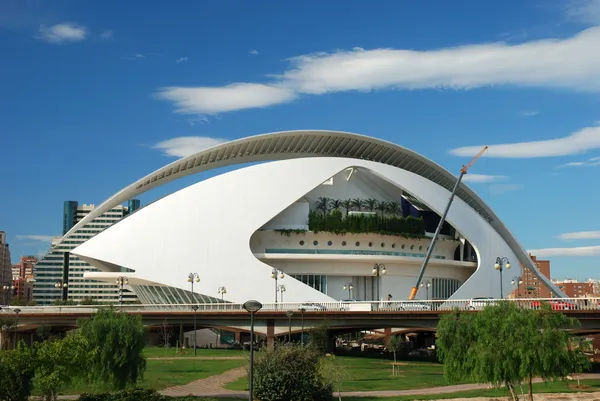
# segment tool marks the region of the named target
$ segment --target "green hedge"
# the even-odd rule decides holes
[[[151,401],[166,401],[170,398],[162,395],[155,390],[150,389],[132,388],[113,393],[108,393],[90,394],[84,393],[79,396],[78,401]]]
[[[334,210],[326,213],[310,211],[308,222],[309,230],[316,233],[321,231],[339,234],[352,233],[356,234],[371,233],[376,233],[384,235],[392,235],[408,237],[425,237],[425,228],[423,219],[410,216],[406,217],[367,215],[353,215],[343,216],[342,212],[338,210]]]

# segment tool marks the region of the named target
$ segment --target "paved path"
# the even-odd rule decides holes
[[[188,396],[225,397],[244,398],[248,397],[247,392],[238,392],[226,389],[223,386],[227,383],[235,380],[246,375],[247,370],[243,367],[239,367],[225,372],[221,374],[194,381],[185,385],[170,387],[160,392],[168,396]]]

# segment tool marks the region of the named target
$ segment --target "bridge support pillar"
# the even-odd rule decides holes
[[[274,346],[275,342],[275,321],[273,320],[267,320],[267,331],[266,329],[267,337],[267,348],[271,350]]]
[[[386,347],[389,342],[391,338],[391,328],[385,328],[384,331],[384,342]]]

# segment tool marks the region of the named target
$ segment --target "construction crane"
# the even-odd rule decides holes
[[[485,146],[467,165],[463,165],[460,171],[460,173],[453,189],[447,205],[434,234],[421,268],[415,285],[412,289],[408,300],[413,300],[416,296],[420,284],[423,277],[431,256],[435,245],[452,203],[463,177],[469,169],[488,148],[488,146]]]

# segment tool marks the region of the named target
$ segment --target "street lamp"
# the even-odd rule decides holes
[[[123,289],[124,285],[128,285],[128,278],[123,276],[121,276],[116,279],[116,283],[119,287],[119,304],[122,305],[123,303]]]
[[[194,352],[194,356],[196,356],[197,348],[197,323],[197,311],[199,307],[198,305],[193,305],[192,308],[194,312],[194,348],[193,346]]]
[[[4,303],[7,304],[9,303],[8,298],[9,291],[13,291],[15,289],[14,285],[4,285],[2,288],[4,292]]]
[[[198,274],[199,273],[189,273],[188,276],[187,281],[191,284],[192,302],[193,303],[197,302],[196,301],[196,299],[194,295],[194,282],[200,282],[200,278]]]
[[[301,341],[303,345],[304,343],[304,314],[306,310],[305,308],[300,308],[299,310],[301,314]]]
[[[294,313],[292,310],[287,310],[285,313],[288,318],[289,327],[288,336],[288,342],[291,342],[291,319]]]
[[[271,274],[271,278],[275,280],[275,304],[277,304],[278,300],[277,294],[278,290],[278,279],[284,279],[285,276],[283,272],[280,270],[273,268]]]
[[[284,292],[286,292],[286,288],[284,284],[279,284],[277,288],[277,290],[281,293],[280,298],[280,299],[283,304],[284,300]]]
[[[426,300],[429,300],[429,288],[431,287],[431,283],[429,280],[425,280],[420,284],[421,288],[425,288],[426,292]]]
[[[343,290],[346,291],[346,290],[348,291],[349,299],[352,299],[352,294],[353,286],[352,282],[348,282],[343,285]]]
[[[507,257],[497,257],[496,262],[494,266],[494,268],[500,272],[500,291],[501,295],[500,299],[504,299],[503,292],[503,288],[502,273],[504,268],[509,269],[511,268],[511,265]]]
[[[225,293],[226,295],[227,291],[226,287],[222,286],[218,287],[218,294],[221,294],[221,298],[223,302],[224,296]]]
[[[377,277],[377,296],[376,300],[380,300],[380,276],[384,275],[388,272],[387,271],[384,265],[382,264],[375,263],[375,264],[372,270],[372,275]]]
[[[17,342],[17,336],[18,320],[18,316],[21,311],[19,308],[17,308],[13,310],[16,315],[15,321],[14,334],[14,347],[16,350]]]
[[[521,297],[520,296],[520,286],[523,282],[521,276],[514,276],[512,279],[511,283],[512,285],[517,287],[517,298]]]
[[[254,300],[250,300],[243,304],[243,308],[250,313],[250,359],[249,382],[249,401],[254,401],[253,392],[253,386],[254,366],[253,362],[254,354],[254,349],[253,345],[254,339],[254,314],[262,308],[262,304],[259,302]]]
[[[60,289],[60,298],[64,301],[66,301],[65,292],[65,291],[68,287],[68,283],[63,281],[64,280],[60,280],[55,284],[55,288]]]

